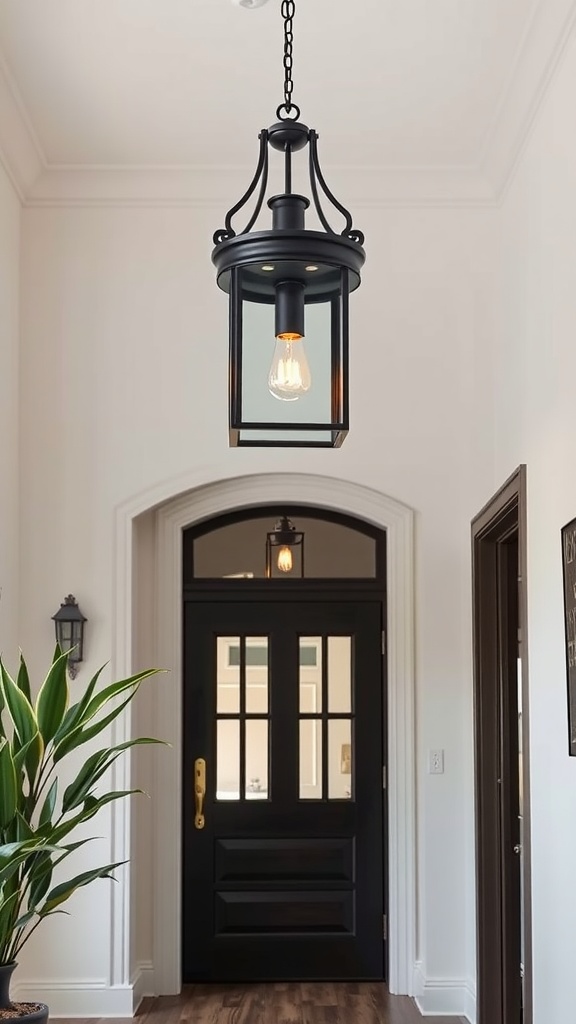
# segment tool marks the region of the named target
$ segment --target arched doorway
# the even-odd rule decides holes
[[[228,513],[183,531],[183,820],[182,981],[382,980],[387,978],[386,841],[386,717],[385,650],[386,532],[342,513],[286,504]]]
[[[130,668],[135,658],[135,637],[146,632],[154,662],[172,673],[154,709],[154,731],[172,743],[173,753],[158,760],[150,787],[154,814],[152,868],[148,892],[153,910],[152,958],[136,973],[135,992],[144,971],[146,990],[166,994],[179,991],[181,974],[180,950],[181,852],[181,651],[182,647],[181,600],[182,535],[184,528],[224,512],[264,504],[289,502],[343,512],[387,531],[388,638],[386,655],[388,670],[388,796],[389,830],[388,888],[389,987],[392,993],[413,995],[416,952],[416,881],[414,746],[414,632],[413,513],[407,506],[366,487],[320,475],[272,473],[210,481],[205,475],[167,485],[118,509],[116,536],[116,622],[115,668],[119,672]],[[118,886],[114,888],[115,925],[112,954],[113,976],[119,981],[127,975],[130,905],[137,897],[135,884],[130,897]],[[141,618],[137,599],[138,575],[142,568],[146,576],[154,575],[154,609]],[[121,809],[115,825],[114,859],[130,856],[130,835]],[[143,535],[137,538],[139,516],[147,519]]]

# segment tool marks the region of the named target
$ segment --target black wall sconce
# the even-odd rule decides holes
[[[304,532],[297,531],[291,520],[286,516],[282,516],[275,526],[273,531],[267,533],[266,550],[266,577],[271,578],[282,578],[288,576],[295,578],[304,578]]]
[[[79,662],[83,661],[84,624],[87,620],[81,611],[74,596],[70,594],[65,598],[58,611],[52,618],[55,623],[56,639],[63,653],[68,652],[68,671],[70,676],[73,680],[77,676]]]

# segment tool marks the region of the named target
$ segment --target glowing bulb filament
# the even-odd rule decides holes
[[[307,392],[311,385],[311,376],[302,341],[298,335],[286,334],[278,337],[268,379],[268,386],[272,396],[285,401],[294,401]]]
[[[279,570],[286,573],[291,572],[293,568],[293,561],[291,548],[287,546],[280,547],[278,554],[277,565]]]

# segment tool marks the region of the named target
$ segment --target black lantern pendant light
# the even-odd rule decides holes
[[[281,8],[284,25],[284,101],[277,109],[278,122],[260,132],[260,154],[254,178],[244,196],[226,215],[224,229],[215,232],[212,259],[216,267],[218,286],[229,294],[229,433],[231,446],[340,447],[348,431],[348,294],[358,287],[365,257],[363,233],[353,228],[351,214],[340,204],[328,188],[319,165],[316,131],[300,122],[300,110],[292,101],[292,54],[294,1],[283,0]],[[269,147],[284,154],[284,191],[266,201],[272,212],[272,228],[252,231],[260,215],[267,192],[269,165]],[[292,192],[292,156],[308,146],[308,171],[311,199],[322,231],[305,229],[305,212],[312,203],[306,196]],[[256,205],[244,230],[236,234],[231,221],[257,191]],[[330,226],[321,203],[326,201],[345,218],[339,233]]]
[[[304,532],[296,530],[295,526],[287,516],[282,516],[276,523],[273,531],[267,533],[266,552],[266,577],[271,578],[304,578]]]

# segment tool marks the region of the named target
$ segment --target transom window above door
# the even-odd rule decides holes
[[[255,579],[292,580],[299,579],[382,579],[384,575],[384,539],[382,533],[368,524],[346,516],[305,507],[281,507],[252,509],[218,517],[184,532],[184,585],[198,580]]]

